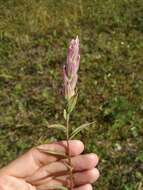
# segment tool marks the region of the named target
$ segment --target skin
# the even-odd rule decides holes
[[[58,156],[51,155],[47,153],[40,151],[41,149],[46,150],[58,151],[59,152],[66,153],[66,144],[65,140],[60,142],[49,144],[41,145],[37,147],[30,149],[29,151],[0,170],[0,190],[43,190],[56,189],[55,186],[69,186],[68,171],[66,163],[67,160]],[[80,154],[84,151],[84,146],[82,142],[77,140],[71,140],[70,143],[70,153],[72,157],[73,174],[74,180],[74,190],[92,190],[91,184],[97,180],[99,176],[99,171],[95,168],[98,162],[98,158],[96,154],[91,153],[91,154]],[[41,148],[39,149],[36,148]]]

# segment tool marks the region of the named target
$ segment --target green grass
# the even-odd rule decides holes
[[[54,140],[59,140],[63,138],[62,134],[58,133],[47,128],[47,122],[52,123],[59,121],[63,123],[62,109],[63,111],[63,98],[61,94],[62,82],[61,70],[66,58],[66,52],[69,40],[78,34],[80,39],[81,47],[81,62],[79,84],[79,98],[77,107],[72,119],[72,123],[75,127],[84,122],[96,120],[98,123],[82,133],[76,138],[83,139],[86,145],[86,152],[96,152],[100,157],[99,169],[101,174],[99,181],[93,186],[97,190],[141,190],[143,187],[143,126],[143,50],[143,0],[137,0],[58,0],[1,0],[0,3],[0,157],[1,159],[0,166],[4,165],[15,158],[30,147],[37,144],[44,143]]]

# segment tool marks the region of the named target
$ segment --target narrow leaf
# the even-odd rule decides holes
[[[66,127],[64,125],[60,124],[51,124],[53,125],[48,125],[48,128],[52,128],[59,129],[65,132],[66,131]]]
[[[67,118],[67,112],[64,108],[64,113],[63,113],[65,121]]]
[[[64,165],[71,171],[73,170],[73,167],[67,163],[63,161]]]
[[[56,151],[48,150],[43,149],[41,148],[37,148],[40,152],[50,154],[56,156],[61,156],[67,158],[67,155],[65,153]]]
[[[68,113],[71,113],[75,107],[75,106],[77,102],[78,94],[77,94],[71,98],[68,103]]]
[[[67,190],[69,189],[63,186],[57,185],[50,185],[52,186],[48,186],[46,187],[50,190],[50,189],[53,190],[51,189],[60,190]]]
[[[88,123],[83,124],[81,125],[73,131],[70,137],[70,139],[73,139],[78,133],[84,129],[88,129],[86,128],[95,123],[95,120],[94,122]]]

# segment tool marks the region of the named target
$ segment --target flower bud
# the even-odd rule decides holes
[[[78,75],[77,72],[79,68],[80,59],[79,48],[79,42],[78,35],[75,40],[73,39],[71,40],[68,51],[67,60],[66,64],[65,64],[63,69],[64,79],[64,86],[65,98],[68,100],[75,95],[76,84],[78,79]]]

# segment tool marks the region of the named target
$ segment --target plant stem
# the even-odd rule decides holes
[[[71,160],[70,152],[69,139],[69,133],[70,135],[69,130],[69,122],[70,114],[67,114],[66,123],[66,129],[67,127],[66,135],[67,145],[67,149],[68,163],[69,167],[70,165],[69,170],[70,184],[70,190],[73,190],[73,176],[72,169],[73,171]]]

